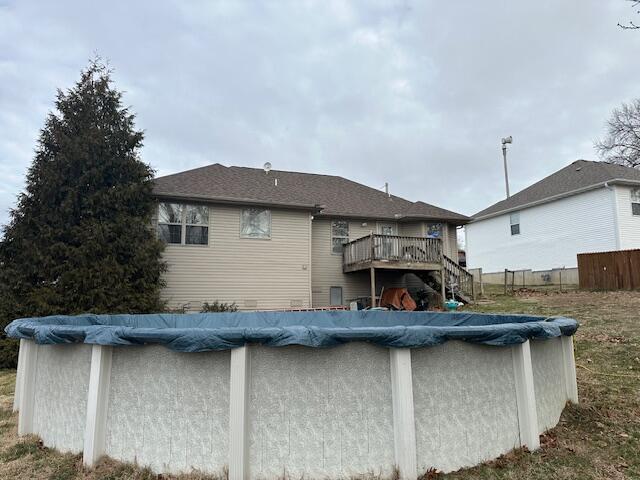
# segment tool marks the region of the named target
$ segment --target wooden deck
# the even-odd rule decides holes
[[[415,270],[441,270],[443,264],[442,243],[440,239],[391,235],[372,234],[343,245],[343,272],[346,273],[373,268],[380,269]]]
[[[474,296],[473,276],[456,262],[445,255],[443,251],[443,243],[440,239],[419,237],[372,234],[344,244],[343,250],[343,272],[347,273],[366,270],[370,271],[371,281],[371,299],[376,298],[375,287],[375,270],[380,269],[413,272],[427,282],[427,277],[434,275],[427,272],[434,272],[440,286],[442,298],[446,298],[446,288],[468,303]]]

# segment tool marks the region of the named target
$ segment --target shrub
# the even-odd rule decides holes
[[[212,303],[207,302],[203,303],[201,311],[202,313],[219,312],[235,312],[239,310],[235,302],[233,303],[226,303],[220,302],[216,300]]]

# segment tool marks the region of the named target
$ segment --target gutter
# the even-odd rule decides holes
[[[461,226],[467,224],[472,218],[450,218],[442,217],[420,216],[378,216],[372,215],[366,216],[358,214],[343,214],[327,212],[318,213],[318,217],[333,218],[341,218],[355,220],[360,220],[369,221],[373,220],[389,222],[397,222],[401,223],[413,221],[421,221],[444,222]]]
[[[640,181],[625,179],[620,179],[616,178],[571,191],[544,198],[536,201],[523,204],[508,208],[492,213],[477,217],[472,217],[471,224],[479,221],[488,219],[512,212],[517,211],[547,203],[560,199],[600,188],[608,188],[609,185],[615,185],[613,184],[636,186],[640,185]]]
[[[181,201],[188,200],[203,203],[212,203],[226,205],[247,205],[266,206],[270,207],[309,211],[318,213],[324,208],[322,205],[300,204],[294,204],[283,202],[274,202],[252,199],[246,199],[226,197],[214,197],[188,194],[169,194],[154,192],[152,194],[155,198],[169,200],[176,200]]]

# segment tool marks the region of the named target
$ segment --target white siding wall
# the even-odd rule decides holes
[[[538,206],[520,210],[520,226],[521,234],[512,236],[510,232],[510,219],[508,214],[472,223],[466,226],[466,243],[467,263],[470,268],[482,268],[486,273],[508,269],[532,269],[537,270],[561,267],[577,267],[577,253],[614,250],[616,246],[614,202],[612,192],[605,187]]]
[[[310,303],[310,216],[308,212],[272,210],[272,231],[270,240],[240,238],[240,216],[241,208],[212,205],[209,214],[209,246],[181,245],[167,245],[163,258],[168,264],[168,270],[165,275],[166,287],[163,291],[163,296],[173,308],[189,302],[191,310],[198,310],[205,301],[236,302],[240,309],[277,309],[295,307],[308,307]]]
[[[640,248],[640,216],[632,215],[631,200],[631,188],[623,186],[615,186],[615,192],[617,204],[618,222],[618,227],[620,234],[620,249],[635,249]]]

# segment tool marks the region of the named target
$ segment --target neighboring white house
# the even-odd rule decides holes
[[[541,270],[564,267],[568,268],[577,267],[577,253],[640,248],[640,170],[602,162],[578,160],[527,188],[473,215],[473,221],[465,227],[466,237],[466,256],[468,268],[482,268],[484,272],[497,272],[505,269],[516,270],[524,269]]]

